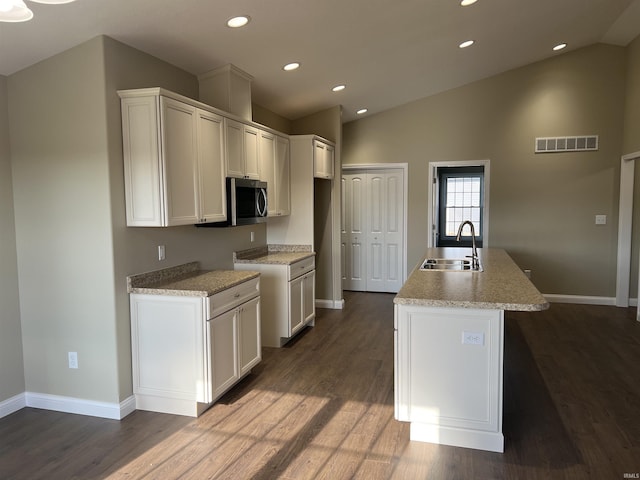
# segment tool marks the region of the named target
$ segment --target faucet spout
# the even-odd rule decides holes
[[[472,253],[471,257],[472,261],[472,270],[479,270],[479,262],[475,238],[475,229],[474,224],[468,220],[461,223],[458,229],[456,239],[459,243],[461,240],[462,232],[465,225],[469,225],[471,231],[472,249]]]

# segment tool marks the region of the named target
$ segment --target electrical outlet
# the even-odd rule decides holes
[[[607,215],[596,215],[595,218],[595,224],[598,225],[606,225],[607,221]]]
[[[477,345],[484,345],[484,333],[480,332],[472,332],[462,331],[462,344]]]
[[[250,233],[250,241],[253,242],[255,241],[255,233],[256,232],[252,231]]]
[[[78,369],[78,356],[77,352],[68,352],[68,360],[69,368],[72,369]]]
[[[528,279],[529,278],[530,280],[531,276],[531,270],[529,269],[524,269],[524,272]]]
[[[159,245],[158,248],[158,260],[160,261],[165,260],[165,246],[163,245]]]

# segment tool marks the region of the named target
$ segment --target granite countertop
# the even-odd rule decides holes
[[[547,309],[549,305],[547,301],[504,250],[491,248],[477,250],[484,272],[446,271],[421,271],[418,264],[394,299],[394,303],[406,305],[418,305],[434,307],[452,307],[520,311],[538,311]],[[463,258],[471,252],[470,248],[432,248],[426,250],[424,258]]]
[[[211,271],[201,270],[197,261],[186,264],[127,277],[128,293],[159,295],[207,297],[259,276],[259,272],[228,270],[215,270]]]
[[[272,264],[289,265],[304,259],[315,256],[315,252],[312,251],[310,245],[269,245],[264,247],[234,252],[234,263]]]

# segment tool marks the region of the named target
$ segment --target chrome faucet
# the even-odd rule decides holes
[[[470,256],[472,260],[472,270],[479,270],[480,266],[479,267],[479,262],[476,245],[475,236],[475,229],[474,224],[468,220],[461,223],[458,229],[456,240],[460,243],[463,229],[466,224],[470,225],[472,240],[472,255]]]

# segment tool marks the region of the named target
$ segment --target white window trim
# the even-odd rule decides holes
[[[437,216],[438,200],[436,191],[433,187],[437,178],[437,169],[444,167],[457,167],[480,166],[484,167],[484,181],[483,240],[483,247],[489,247],[489,215],[490,211],[489,207],[490,203],[490,160],[447,161],[437,162],[429,162],[429,172],[428,187],[430,191],[428,198],[431,204],[427,207],[428,213],[428,222],[427,226],[429,231],[428,240],[428,247],[435,247],[436,243],[435,238],[435,223]]]

